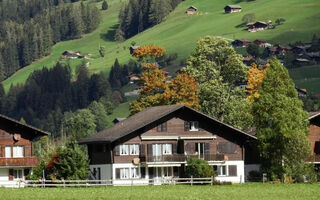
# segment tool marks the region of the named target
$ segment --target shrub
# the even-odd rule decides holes
[[[186,172],[187,176],[191,177],[192,176],[195,178],[199,178],[210,177],[215,176],[215,173],[212,167],[208,165],[208,162],[204,160],[196,158],[188,158],[187,163]]]

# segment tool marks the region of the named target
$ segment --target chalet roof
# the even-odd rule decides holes
[[[235,9],[241,9],[243,8],[239,5],[228,5],[226,6],[225,7],[225,8],[230,7],[228,8]]]
[[[320,116],[320,112],[309,112],[309,120],[310,120],[316,117]]]
[[[144,110],[114,125],[113,126],[98,133],[90,136],[79,141],[80,144],[84,144],[100,142],[112,143],[134,132],[144,128],[144,127],[179,110],[183,110],[185,109],[189,111],[194,112],[206,118],[215,123],[233,130],[242,135],[253,139],[257,139],[255,137],[248,134],[229,125],[223,123],[215,119],[201,113],[189,107],[182,105],[167,105],[165,106],[161,106],[151,107]]]
[[[0,124],[4,123],[5,124],[12,124],[17,128],[26,129],[27,131],[35,134],[35,136],[39,136],[50,135],[50,133],[37,128],[30,125],[24,124],[19,121],[18,121],[14,119],[1,114],[0,115]]]
[[[187,10],[193,9],[196,10],[198,9],[194,6],[190,6]]]

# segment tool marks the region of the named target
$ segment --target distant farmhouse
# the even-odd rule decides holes
[[[132,46],[128,49],[130,50],[130,54],[133,54],[134,50],[138,49],[140,46]]]
[[[224,7],[225,13],[230,13],[241,12],[242,11],[242,7],[238,5],[228,5]]]
[[[245,40],[237,39],[233,41],[232,44],[233,47],[247,47],[251,42],[249,40]]]
[[[85,56],[82,56],[80,51],[74,51],[66,50],[68,51],[64,51],[61,56],[62,59],[73,58],[82,58]]]
[[[265,30],[272,27],[272,23],[271,21],[267,22],[262,21],[259,21],[255,22],[251,22],[246,24],[247,27],[249,32],[255,32]]]
[[[196,14],[197,10],[197,8],[193,6],[191,6],[186,10],[186,14],[189,15],[191,15]]]

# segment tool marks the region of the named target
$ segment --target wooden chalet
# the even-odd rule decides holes
[[[225,13],[230,13],[241,12],[242,11],[242,7],[238,5],[228,5],[224,7]]]
[[[258,22],[254,22],[248,23],[246,25],[248,29],[249,32],[255,32],[264,30],[268,29],[269,25],[267,22],[259,21]]]
[[[310,162],[314,163],[317,170],[320,171],[320,112],[312,112],[314,113],[309,113],[310,131],[308,138],[311,144],[311,155]]]
[[[255,59],[251,56],[247,56],[243,58],[243,63],[248,66],[250,66],[254,61],[255,63]]]
[[[38,158],[33,155],[33,149],[32,142],[43,136],[48,135],[48,133],[46,132],[31,126],[23,124],[16,120],[10,118],[0,114],[0,186],[11,187],[18,187],[20,182],[29,174],[32,168],[38,165]]]
[[[247,47],[251,42],[249,40],[245,40],[237,39],[235,40],[231,43],[233,47]]]
[[[186,10],[186,14],[189,15],[191,15],[196,14],[197,10],[197,8],[193,6],[191,6]]]
[[[298,96],[300,97],[304,97],[307,96],[307,89],[303,88],[296,88],[297,92],[298,92]]]
[[[254,41],[254,45],[255,44],[261,47],[265,47],[267,43],[265,40],[260,40],[258,39]]]
[[[83,139],[78,143],[87,145],[90,161],[90,170],[94,179],[112,179],[114,185],[141,184],[148,184],[151,179],[153,184],[161,184],[164,180],[169,180],[173,177],[186,177],[185,172],[186,162],[188,158],[198,158],[206,160],[216,171],[216,181],[238,182],[236,183],[244,182],[245,177],[246,157],[251,148],[250,145],[256,141],[255,137],[201,113],[189,107],[181,105],[169,105],[163,106],[151,107],[120,122],[107,129]]]
[[[140,46],[130,46],[129,50],[131,55],[132,53],[133,55],[134,50],[138,49]]]

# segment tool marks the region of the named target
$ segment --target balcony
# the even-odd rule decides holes
[[[309,162],[316,163],[320,163],[320,154],[314,154],[316,155],[311,155],[308,159]]]
[[[140,157],[141,162],[182,162],[180,163],[186,162],[188,158],[199,158],[199,156],[200,155],[190,155],[178,154],[174,154],[172,155],[166,155],[154,156],[150,156]],[[225,156],[222,154],[204,154],[206,155],[201,155],[200,158],[201,158],[207,161],[221,161],[225,160]]]
[[[26,166],[30,167],[37,166],[38,164],[38,158],[36,157],[32,157],[14,158],[2,158],[4,157],[0,158],[0,167],[6,166],[9,167],[9,166],[11,167]]]

